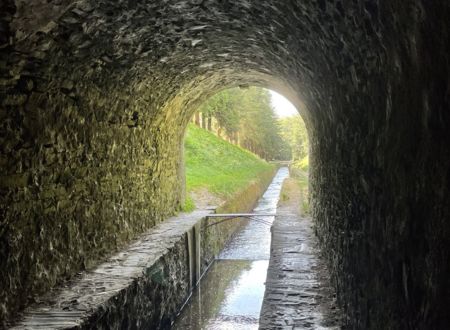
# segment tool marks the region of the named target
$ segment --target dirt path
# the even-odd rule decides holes
[[[311,219],[300,216],[301,192],[295,179],[289,178],[284,182],[280,201],[277,208],[277,217],[272,227],[272,233],[271,254],[266,283],[266,290],[260,318],[260,329],[341,329],[340,312],[336,306],[334,292],[329,283],[326,267],[319,257],[316,239],[313,233]]]
[[[211,193],[205,188],[200,188],[196,190],[189,193],[194,202],[196,208],[201,210],[203,209],[207,209],[214,208],[223,204],[225,200]]]

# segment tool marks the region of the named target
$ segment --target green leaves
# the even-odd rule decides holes
[[[290,117],[279,119],[279,124],[281,132],[282,137],[286,142],[290,146],[292,154],[292,160],[296,161],[301,160],[308,156],[309,146],[308,142],[308,138],[306,128],[304,123],[300,116],[294,116]]]
[[[215,118],[219,127],[219,131],[223,130],[229,139],[263,158],[268,160],[275,159],[280,159],[285,160],[290,159],[290,148],[287,142],[282,139],[279,126],[272,106],[269,92],[263,88],[251,87],[244,90],[237,88],[228,89],[216,94],[205,102],[198,111]]]

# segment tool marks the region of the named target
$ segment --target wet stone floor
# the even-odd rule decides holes
[[[250,220],[246,226],[235,235],[210,268],[173,325],[172,329],[215,329],[219,330],[260,329],[340,329],[340,313],[336,306],[333,291],[329,285],[325,267],[318,257],[318,253],[310,219],[301,217],[299,213],[300,195],[298,187],[292,179],[285,180],[289,175],[288,168],[281,168],[254,210],[255,213],[278,213],[275,223],[273,217],[263,217]],[[282,186],[284,194],[288,194],[289,198],[277,206]]]
[[[319,257],[319,253],[310,218],[300,216],[299,208],[301,195],[298,186],[293,179],[286,179],[283,189],[283,193],[290,197],[285,201],[280,201],[277,210],[277,217],[272,228],[271,256],[267,275],[265,295],[260,318],[260,329],[342,329],[342,312],[337,308],[334,291],[330,284],[327,270],[324,263]]]

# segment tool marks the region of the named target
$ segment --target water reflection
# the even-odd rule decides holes
[[[270,257],[270,225],[250,220],[248,224],[233,238],[218,257],[220,259],[234,259],[257,260],[268,260]],[[257,206],[254,210],[255,213],[276,213],[276,207],[278,202],[282,184],[284,180],[289,174],[288,168],[281,168],[277,173],[272,182],[264,194],[260,199]],[[269,222],[270,224],[274,221],[274,217],[260,217],[265,222]]]
[[[265,288],[264,284],[268,265],[268,260],[253,261],[241,260],[217,260],[212,266],[194,293],[189,304],[185,308],[182,314],[177,321],[173,329],[257,329],[260,311]]]
[[[231,329],[258,329],[259,317],[265,290],[265,283],[270,254],[270,226],[260,222],[250,220],[246,226],[233,238],[214,263],[193,294],[190,300],[174,324],[173,329],[216,329],[220,330]],[[283,180],[288,176],[288,168],[281,168],[254,210],[255,213],[275,213]],[[263,217],[264,222],[272,223],[273,218]]]

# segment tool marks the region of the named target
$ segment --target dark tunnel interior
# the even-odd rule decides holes
[[[450,2],[434,0],[263,0],[159,0],[76,0],[3,0],[0,5],[0,259],[0,320],[7,322],[37,295],[84,269],[174,213],[185,198],[182,150],[183,132],[198,105],[220,89],[247,84],[272,88],[290,99],[300,111],[309,131],[310,144],[312,212],[321,246],[349,326],[355,329],[444,329],[450,325],[450,115]]]

